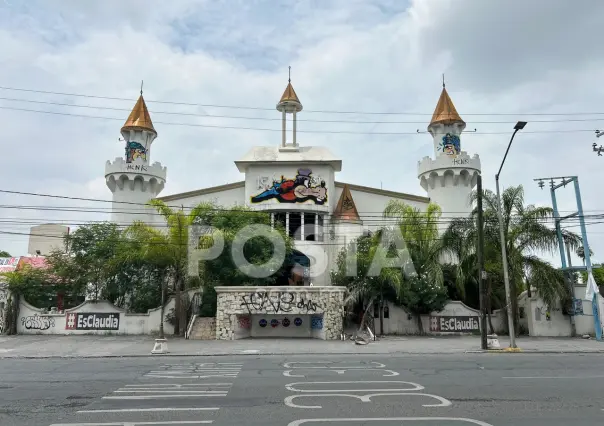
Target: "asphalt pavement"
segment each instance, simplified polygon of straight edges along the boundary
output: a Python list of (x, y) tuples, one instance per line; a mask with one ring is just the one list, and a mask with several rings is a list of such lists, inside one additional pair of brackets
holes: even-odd
[(442, 426), (543, 426), (592, 426), (604, 424), (602, 354), (530, 354), (486, 353), (481, 354), (417, 355), (289, 355), (273, 356), (261, 355), (206, 357), (165, 357), (72, 359), (0, 359), (0, 426), (132, 426), (152, 425), (279, 426)]

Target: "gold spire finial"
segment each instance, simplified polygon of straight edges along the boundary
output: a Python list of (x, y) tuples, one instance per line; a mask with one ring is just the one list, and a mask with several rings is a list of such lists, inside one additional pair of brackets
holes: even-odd
[(334, 218), (342, 220), (361, 221), (360, 217), (354, 201), (351, 194), (348, 184), (345, 184), (338, 202), (336, 208), (334, 212)]
[(287, 67), (289, 68), (288, 77), (288, 82), (291, 83), (291, 66)]
[(151, 118), (142, 94), (142, 81), (141, 83), (141, 93), (133, 109), (121, 130), (147, 130), (157, 134), (152, 123)]
[(435, 124), (442, 124), (465, 123), (461, 118), (458, 113), (452, 101), (447, 92), (445, 87), (444, 74), (443, 75), (443, 88), (439, 99), (432, 118), (430, 125)]

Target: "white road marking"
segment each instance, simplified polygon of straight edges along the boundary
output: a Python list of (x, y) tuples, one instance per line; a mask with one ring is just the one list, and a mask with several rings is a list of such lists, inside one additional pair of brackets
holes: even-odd
[(557, 379), (585, 379), (604, 378), (604, 375), (593, 375), (591, 376), (582, 376), (584, 377), (576, 376), (565, 376), (567, 377), (561, 376), (535, 376), (515, 377), (502, 377), (502, 379)]
[(170, 394), (140, 395), (114, 396), (105, 396), (101, 398), (104, 399), (127, 400), (143, 400), (147, 399), (170, 398), (181, 398), (204, 397), (223, 397), (227, 396), (227, 393), (220, 394)]
[(89, 414), (100, 413), (114, 413), (137, 412), (157, 412), (180, 411), (216, 411), (220, 409), (217, 407), (210, 407), (212, 408), (202, 407), (181, 408), (173, 407), (168, 407), (164, 408), (142, 408), (120, 409), (110, 409), (88, 410), (80, 410), (76, 413), (85, 413)]
[(196, 424), (209, 424), (213, 423), (213, 420), (195, 420), (193, 421), (178, 421), (138, 422), (139, 421), (133, 422), (129, 421), (125, 422), (96, 423), (75, 423), (53, 424), (49, 426), (128, 426), (151, 425), (173, 425)]
[(387, 366), (381, 363), (372, 361), (371, 363), (376, 365), (371, 367), (361, 366), (339, 366), (341, 365), (335, 366), (324, 366), (310, 367), (306, 366), (298, 367), (292, 366), (295, 364), (332, 364), (332, 361), (302, 361), (300, 362), (292, 362), (284, 363), (282, 367), (289, 369), (305, 368), (320, 369), (334, 368), (335, 369), (356, 369), (379, 368), (384, 368)]
[[(397, 376), (400, 374), (392, 370), (374, 369), (373, 368), (361, 369), (356, 368), (354, 369), (345, 368), (343, 369), (329, 369), (326, 371), (333, 371), (342, 376), (346, 371), (381, 371), (390, 374), (383, 374), (382, 377), (392, 377)], [(286, 377), (307, 377), (301, 374), (297, 375), (296, 374), (292, 375), (293, 370), (285, 370), (282, 374)], [(307, 368), (300, 367), (296, 369), (302, 370)]]
[(166, 384), (162, 383), (160, 384), (143, 384), (125, 385), (124, 389), (125, 388), (133, 388), (150, 389), (161, 388), (159, 389), (182, 388), (200, 387), (219, 386), (228, 387), (232, 386), (232, 383), (201, 383), (179, 384)]
[(301, 397), (316, 397), (337, 396), (357, 398), (363, 402), (371, 402), (371, 398), (377, 396), (405, 396), (409, 395), (430, 397), (436, 399), (441, 403), (437, 404), (423, 404), (422, 407), (445, 407), (453, 405), (450, 401), (442, 397), (436, 395), (430, 394), (411, 392), (405, 392), (403, 393), (397, 392), (395, 393), (376, 393), (364, 395), (342, 394), (337, 393), (331, 394), (317, 394), (293, 395), (286, 397), (284, 401), (285, 405), (293, 408), (320, 409), (324, 407), (320, 406), (305, 406), (293, 403), (293, 400)]
[(298, 426), (312, 422), (354, 422), (352, 421), (361, 422), (400, 421), (403, 423), (409, 421), (459, 421), (481, 426), (493, 426), (491, 424), (477, 420), (464, 418), (450, 417), (396, 417), (394, 418), (333, 418), (311, 419), (301, 419), (290, 422), (287, 426)]
[[(314, 393), (323, 393), (346, 392), (368, 392), (366, 391), (380, 392), (415, 391), (423, 390), (425, 388), (417, 383), (403, 381), (338, 381), (334, 382), (298, 382), (287, 384), (286, 389), (293, 392)], [(396, 389), (336, 389), (314, 390), (302, 390), (295, 388), (295, 385), (306, 384), (352, 384), (355, 383), (401, 383), (414, 386), (412, 388)]]
[(257, 350), (243, 350), (240, 352), (245, 353), (258, 353), (261, 351)]
[(156, 374), (152, 375), (147, 375), (143, 377), (150, 378), (156, 378), (179, 379), (196, 379), (216, 377), (237, 377), (237, 375), (235, 374), (229, 374), (207, 375), (197, 375), (183, 376), (165, 375), (161, 375)]
[(159, 393), (157, 392), (165, 393), (169, 393), (188, 394), (192, 393), (207, 394), (214, 394), (218, 393), (222, 394), (226, 394), (227, 392), (222, 390), (218, 391), (194, 390), (117, 390), (113, 393)]

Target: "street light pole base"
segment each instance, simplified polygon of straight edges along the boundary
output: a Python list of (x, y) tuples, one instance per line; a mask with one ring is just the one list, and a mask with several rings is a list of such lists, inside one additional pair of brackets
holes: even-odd
[(496, 334), (492, 334), (494, 335), (488, 335), (487, 338), (487, 349), (500, 349), (501, 347)]
[(167, 339), (163, 338), (165, 339), (155, 339), (155, 341), (154, 346), (151, 352), (151, 354), (164, 354), (169, 353), (168, 350)]

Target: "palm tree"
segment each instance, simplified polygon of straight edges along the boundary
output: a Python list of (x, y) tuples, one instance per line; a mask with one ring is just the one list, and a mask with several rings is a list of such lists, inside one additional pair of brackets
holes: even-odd
[[(582, 259), (584, 267), (585, 265), (585, 251), (583, 246), (581, 246), (576, 249), (576, 253), (578, 257)], [(589, 249), (589, 253), (590, 257), (594, 254), (590, 247)]]
[(391, 200), (385, 209), (383, 214), (385, 218), (394, 218), (403, 238), (414, 268), (411, 275), (407, 269), (404, 274), (405, 289), (400, 300), (410, 310), (416, 315), (420, 332), (423, 333), (423, 327), (420, 316), (442, 308), (446, 300), (446, 290), (444, 286), (443, 259), (445, 261), (442, 241), (439, 236), (438, 225), (441, 219), (441, 210), (438, 205), (430, 203), (425, 212), (397, 200)]
[[(507, 252), (510, 282), (511, 308), (514, 313), (514, 321), (516, 332), (518, 328), (517, 289), (522, 288), (525, 284), (530, 295), (531, 288), (535, 288), (541, 298), (550, 306), (569, 297), (569, 288), (565, 285), (563, 273), (536, 255), (544, 252), (553, 253), (558, 249), (557, 231), (547, 224), (553, 217), (553, 210), (548, 207), (538, 207), (524, 204), (524, 191), (522, 185), (505, 189), (502, 195), (502, 213), (505, 243)], [(475, 257), (477, 231), (474, 210), (472, 218), (457, 218), (452, 221), (443, 237), (443, 241), (447, 250), (459, 256), (460, 262), (458, 266), (458, 285), (463, 286), (467, 284), (466, 278), (477, 276)], [(483, 190), (485, 250), (484, 256), (487, 273), (502, 276), (499, 224), (497, 216), (498, 197), (492, 191)], [(563, 238), (573, 248), (578, 247), (580, 240), (579, 236), (564, 229)], [(501, 282), (497, 281), (498, 289), (491, 289), (501, 292)], [(475, 191), (472, 195), (473, 202), (478, 197)]]
[[(348, 291), (344, 304), (351, 310), (356, 304), (362, 306), (363, 310), (358, 330), (358, 335), (362, 332), (368, 322), (368, 313), (376, 300), (380, 301), (380, 330), (383, 335), (383, 312), (381, 308), (385, 300), (396, 299), (400, 293), (402, 281), (400, 271), (393, 268), (383, 268), (377, 276), (368, 273), (374, 259), (378, 247), (381, 243), (381, 233), (361, 236), (348, 247), (344, 248), (337, 258), (338, 269), (332, 274), (332, 284), (346, 286)], [(353, 252), (356, 257), (357, 273), (353, 276), (349, 276), (346, 272), (346, 265), (347, 259)], [(352, 249), (354, 244), (354, 252)]]

